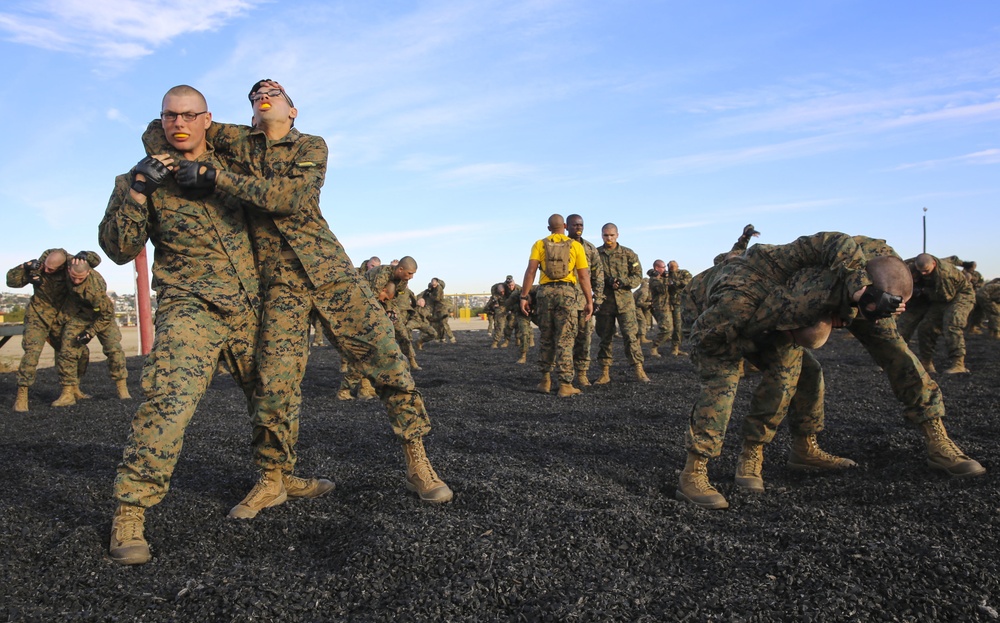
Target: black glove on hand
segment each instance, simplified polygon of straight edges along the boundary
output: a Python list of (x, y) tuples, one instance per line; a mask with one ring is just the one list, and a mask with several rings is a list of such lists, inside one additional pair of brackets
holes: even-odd
[(24, 270), (28, 272), (33, 272), (38, 271), (41, 266), (41, 262), (35, 258), (24, 263), (23, 266)]
[[(158, 160), (149, 155), (141, 160), (133, 169), (133, 180), (130, 188), (147, 197), (151, 196), (154, 191), (159, 188), (170, 171), (168, 167)], [(146, 179), (143, 183), (134, 179), (134, 173), (141, 173)]]
[(91, 330), (86, 330), (78, 335), (74, 340), (79, 344), (87, 344), (93, 339), (94, 335), (89, 331)]
[(72, 257), (74, 258), (85, 261), (89, 261), (88, 253), (85, 251), (81, 251), (76, 254)]
[[(901, 296), (891, 294), (873, 286), (868, 286), (858, 301), (858, 307), (863, 316), (869, 320), (872, 321), (891, 317), (899, 306), (904, 301)], [(873, 309), (867, 309), (871, 305)]]
[[(180, 187), (186, 189), (193, 189), (210, 190), (214, 189), (216, 180), (216, 170), (214, 166), (209, 163), (185, 160), (181, 160), (178, 164), (178, 169), (175, 175), (175, 179)], [(205, 172), (200, 171), (204, 166)]]

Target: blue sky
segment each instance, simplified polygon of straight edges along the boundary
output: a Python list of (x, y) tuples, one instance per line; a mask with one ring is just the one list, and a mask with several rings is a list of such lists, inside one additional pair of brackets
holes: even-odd
[[(0, 38), (11, 149), (0, 164), (0, 207), (5, 225), (0, 257), (8, 269), (52, 247), (99, 250), (96, 232), (117, 174), (128, 171), (143, 154), (139, 138), (169, 87), (186, 82), (202, 90), (217, 121), (249, 122), (248, 90), (257, 79), (271, 77), (285, 85), (299, 109), (298, 129), (325, 137), (331, 157), (321, 203), (324, 215), (356, 264), (368, 257), (414, 256), (420, 264), (416, 284), (435, 276), (447, 281), (449, 292), (482, 292), (509, 273), (521, 280), (532, 242), (543, 235), (548, 215), (578, 213), (585, 217), (585, 237), (599, 243), (601, 225), (614, 221), (620, 228), (620, 243), (635, 250), (646, 269), (659, 257), (698, 273), (730, 246), (748, 221), (764, 233), (757, 242), (783, 243), (816, 231), (833, 230), (885, 238), (905, 257), (922, 251), (922, 218), (927, 207), (927, 252), (976, 260), (985, 277), (1000, 277), (1000, 124), (1000, 4), (994, 1), (934, 2), (801, 1), (731, 2), (506, 0), (377, 2), (217, 0), (17, 0), (0, 4)], [(99, 268), (113, 290), (133, 292), (132, 268), (107, 261)]]

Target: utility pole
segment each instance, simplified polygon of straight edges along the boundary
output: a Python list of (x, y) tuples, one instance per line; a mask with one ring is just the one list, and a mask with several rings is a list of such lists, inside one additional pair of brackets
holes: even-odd
[(927, 224), (926, 217), (927, 209), (925, 206), (923, 209), (923, 248), (922, 252), (925, 253), (927, 252), (926, 241), (927, 243), (927, 231), (926, 222)]

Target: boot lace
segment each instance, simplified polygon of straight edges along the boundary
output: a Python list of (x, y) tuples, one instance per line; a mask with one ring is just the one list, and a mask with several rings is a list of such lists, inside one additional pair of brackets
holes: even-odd
[(762, 470), (763, 454), (760, 446), (754, 445), (753, 447), (745, 449), (741, 461), (741, 474), (744, 475), (760, 476)]
[(116, 524), (116, 528), (118, 536), (118, 540), (123, 543), (135, 540), (143, 540), (143, 511), (139, 509), (125, 508), (120, 515)]

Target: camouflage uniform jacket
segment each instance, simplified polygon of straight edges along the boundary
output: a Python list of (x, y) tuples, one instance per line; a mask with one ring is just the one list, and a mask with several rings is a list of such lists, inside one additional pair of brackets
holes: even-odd
[(450, 306), (444, 294), (445, 284), (446, 283), (437, 278), (438, 284), (437, 288), (431, 288), (430, 285), (418, 295), (418, 298), (423, 298), (432, 318), (441, 318), (449, 315)]
[(671, 307), (667, 279), (667, 272), (665, 271), (658, 276), (654, 276), (651, 272), (649, 279), (649, 288), (651, 305), (651, 309), (657, 312), (665, 312), (669, 311)]
[[(144, 204), (132, 198), (129, 188), (131, 173), (117, 176), (114, 190), (99, 228), (100, 245), (113, 261), (121, 265), (133, 260), (151, 240), (154, 247), (152, 286), (161, 300), (174, 296), (194, 296), (214, 305), (223, 313), (232, 314), (247, 308), (257, 309), (259, 302), (259, 285), (245, 215), (238, 202), (214, 194), (206, 197), (185, 196), (170, 175)], [(211, 148), (199, 160), (217, 163)]]
[(649, 310), (652, 306), (652, 301), (650, 287), (650, 279), (644, 278), (639, 288), (633, 291), (633, 297), (635, 304), (638, 309)]
[[(261, 130), (241, 125), (212, 122), (207, 135), (226, 164), (227, 175), (217, 178), (216, 189), (243, 201), (248, 207), (261, 282), (266, 287), (271, 284), (277, 268), (292, 254), (301, 262), (304, 271), (313, 287), (318, 288), (338, 280), (345, 274), (358, 274), (346, 252), (327, 224), (319, 208), (320, 191), (325, 179), (328, 151), (325, 141), (320, 137), (301, 133), (293, 127), (285, 137), (272, 141)], [(158, 121), (153, 121), (142, 138), (149, 153), (170, 153)], [(158, 129), (161, 142), (150, 147), (151, 129)]]
[(922, 277), (923, 294), (928, 301), (935, 303), (949, 303), (959, 297), (974, 297), (974, 289), (968, 279), (963, 275), (962, 271), (949, 262), (941, 260), (935, 257), (936, 269), (929, 275)]
[(687, 269), (680, 269), (673, 272), (667, 270), (666, 277), (669, 299), (671, 307), (678, 307), (681, 303), (681, 295), (692, 279), (692, 275)]
[(385, 302), (384, 307), (388, 310), (399, 312), (410, 307), (407, 298), (413, 294), (408, 287), (409, 279), (397, 279), (393, 277), (394, 267), (390, 265), (384, 265), (367, 270), (365, 276), (372, 287), (373, 292), (377, 294), (390, 282), (394, 282), (396, 291), (393, 298)]
[[(28, 311), (50, 325), (62, 312), (71, 286), (65, 267), (54, 273), (46, 273), (40, 268), (37, 273), (41, 281), (33, 286), (33, 293), (29, 301)], [(13, 288), (20, 288), (31, 284), (30, 276), (22, 264), (9, 270), (7, 274), (7, 286)], [(72, 257), (69, 253), (62, 249), (49, 249), (42, 253), (38, 261), (43, 264), (48, 256), (55, 251), (59, 251), (65, 254), (69, 263)], [(95, 253), (86, 251), (87, 259), (92, 268), (100, 264), (101, 258)]]
[(67, 298), (64, 309), (69, 316), (80, 319), (91, 326), (100, 321), (113, 321), (115, 311), (113, 302), (107, 293), (106, 281), (96, 270), (92, 270), (85, 280), (77, 285), (71, 285), (71, 293)]
[[(641, 284), (643, 277), (639, 260), (636, 254), (630, 249), (619, 244), (613, 249), (609, 249), (606, 244), (598, 248), (604, 275), (604, 281), (601, 285), (605, 301), (610, 299), (615, 301), (619, 309), (628, 309), (635, 308), (631, 290), (637, 287)], [(605, 282), (617, 278), (622, 282), (622, 287), (616, 291)]]
[[(598, 249), (594, 244), (581, 237), (577, 240), (584, 248), (590, 272), (591, 287), (594, 298), (595, 311), (604, 301), (604, 270)], [(582, 286), (577, 285), (582, 295)]]

